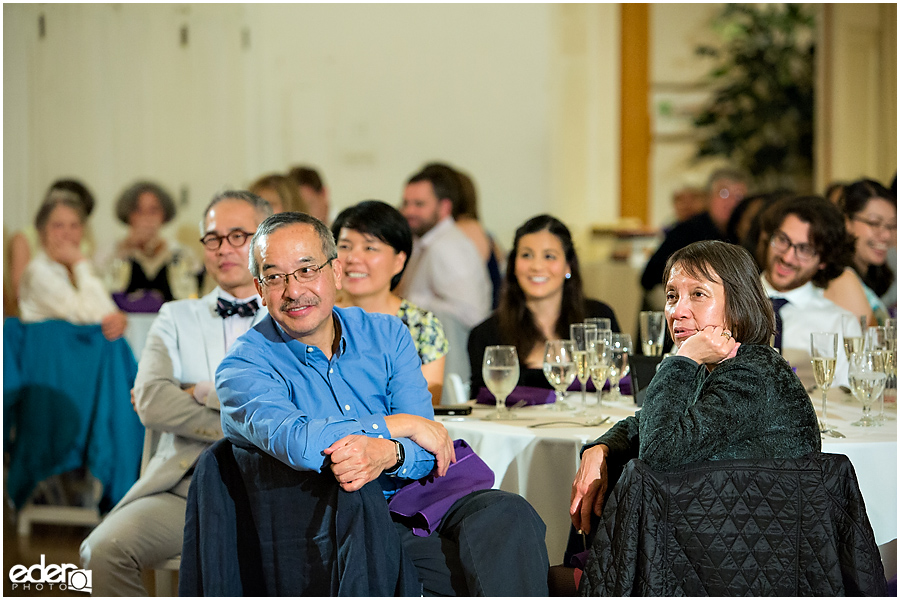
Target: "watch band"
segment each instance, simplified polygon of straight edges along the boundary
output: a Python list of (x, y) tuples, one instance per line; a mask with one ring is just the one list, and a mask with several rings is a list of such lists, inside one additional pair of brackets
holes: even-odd
[(383, 472), (388, 475), (393, 475), (397, 473), (403, 464), (405, 460), (405, 450), (403, 446), (399, 441), (395, 439), (390, 440), (395, 443), (396, 457), (396, 463), (390, 469)]

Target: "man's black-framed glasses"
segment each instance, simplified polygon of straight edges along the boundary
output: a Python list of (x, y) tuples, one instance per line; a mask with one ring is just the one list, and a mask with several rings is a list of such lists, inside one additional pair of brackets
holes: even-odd
[(770, 242), (771, 247), (780, 252), (787, 253), (792, 247), (799, 260), (808, 261), (813, 259), (819, 254), (814, 246), (807, 243), (793, 243), (787, 235), (779, 230), (773, 233)]
[(219, 249), (223, 241), (227, 239), (228, 243), (234, 248), (241, 248), (254, 233), (237, 229), (229, 232), (227, 235), (221, 236), (211, 232), (202, 237), (200, 241), (207, 250), (214, 251)]
[(276, 291), (284, 289), (292, 276), (299, 283), (307, 283), (313, 281), (318, 278), (320, 271), (334, 260), (334, 256), (320, 265), (310, 265), (302, 267), (290, 273), (277, 273), (260, 276), (259, 281), (271, 290)]

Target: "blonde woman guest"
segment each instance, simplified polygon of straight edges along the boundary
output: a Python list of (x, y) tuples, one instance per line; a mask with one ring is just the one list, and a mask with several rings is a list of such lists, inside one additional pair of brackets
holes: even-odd
[(291, 211), (308, 213), (309, 211), (306, 203), (302, 198), (296, 185), (289, 177), (279, 174), (270, 174), (259, 178), (249, 187), (249, 191), (265, 199), (271, 206), (274, 213), (286, 212)]
[(22, 277), (19, 300), (22, 322), (37, 322), (57, 319), (79, 324), (100, 324), (106, 339), (115, 340), (124, 334), (127, 322), (125, 314), (118, 311), (106, 289), (80, 248), (83, 237), (86, 217), (83, 204), (76, 194), (62, 190), (52, 192), (40, 209), (34, 221), (42, 249), (29, 263)]

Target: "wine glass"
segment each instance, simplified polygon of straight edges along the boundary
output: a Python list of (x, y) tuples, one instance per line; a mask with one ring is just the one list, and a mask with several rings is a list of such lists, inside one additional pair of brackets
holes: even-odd
[(610, 351), (610, 364), (608, 375), (612, 387), (610, 393), (611, 400), (618, 400), (621, 396), (620, 387), (620, 382), (623, 377), (629, 373), (629, 367), (628, 356), (632, 350), (632, 342), (630, 334), (616, 333), (611, 334)]
[(483, 418), (490, 420), (510, 419), (515, 418), (515, 414), (504, 406), (506, 399), (515, 387), (519, 377), (519, 364), (515, 346), (488, 346), (485, 350), (482, 369), (482, 373), (486, 386), (496, 399), (496, 411)]
[(879, 425), (870, 414), (871, 407), (876, 398), (883, 392), (887, 377), (884, 373), (878, 370), (877, 365), (879, 358), (877, 352), (861, 351), (850, 356), (849, 381), (852, 393), (862, 405), (863, 415), (860, 420), (852, 423), (853, 426), (869, 427)]
[(827, 392), (833, 381), (836, 367), (837, 349), (837, 334), (829, 332), (816, 332), (810, 334), (811, 361), (816, 383), (822, 390), (822, 414), (819, 425), (820, 432), (837, 438), (837, 432), (827, 425)]
[(660, 311), (641, 311), (639, 315), (641, 341), (643, 354), (652, 357), (661, 356), (665, 337), (665, 322), (664, 313)]
[(897, 339), (896, 318), (887, 318), (885, 321), (885, 340), (886, 344), (885, 359), (885, 368), (888, 379), (886, 385), (885, 394), (890, 393), (891, 397), (896, 397), (896, 387), (897, 383), (896, 376), (896, 349)]
[(570, 324), (570, 330), (571, 338), (574, 348), (574, 355), (576, 366), (576, 377), (581, 386), (582, 408), (577, 414), (587, 414), (586, 388), (590, 375), (590, 363), (592, 362), (589, 356), (590, 349), (597, 339), (597, 330), (595, 326), (582, 323)]
[(575, 379), (576, 371), (574, 343), (570, 340), (551, 340), (546, 342), (543, 369), (544, 375), (555, 391), (555, 401), (557, 409), (562, 410), (570, 408), (563, 398), (563, 393)]
[(598, 412), (602, 404), (602, 390), (608, 377), (611, 353), (610, 347), (612, 334), (610, 330), (598, 330), (592, 351), (589, 355), (591, 361), (590, 372), (592, 378), (597, 392), (597, 402)]
[(860, 352), (863, 348), (863, 333), (865, 330), (866, 316), (858, 317), (854, 315), (842, 315), (842, 335), (845, 354), (849, 360), (851, 354)]
[[(875, 366), (877, 371), (888, 374), (889, 367), (886, 363), (888, 358), (887, 345), (887, 331), (885, 327), (881, 326), (871, 326), (865, 330), (863, 347), (864, 351), (875, 353)], [(875, 398), (879, 405), (879, 413), (875, 418), (877, 424), (882, 426), (885, 422), (884, 407), (884, 389), (882, 388), (881, 393)]]
[(585, 324), (594, 324), (599, 332), (604, 330), (611, 331), (611, 319), (607, 318), (590, 317), (585, 319)]

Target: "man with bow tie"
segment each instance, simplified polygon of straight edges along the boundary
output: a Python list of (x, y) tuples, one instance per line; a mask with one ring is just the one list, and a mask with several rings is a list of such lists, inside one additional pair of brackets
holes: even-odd
[(194, 464), (204, 449), (222, 437), (218, 399), (213, 381), (216, 369), (232, 344), (265, 316), (248, 265), (249, 242), (261, 222), (272, 213), (269, 203), (246, 191), (229, 191), (216, 195), (206, 209), (201, 229), (205, 267), (218, 286), (203, 298), (165, 303), (151, 329), (139, 363), (134, 389), (134, 406), (144, 426), (161, 434), (155, 453), (138, 481), (81, 545), (82, 566), (93, 571), (93, 594), (102, 596), (147, 595), (140, 572), (181, 553), (187, 495)]

